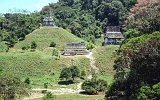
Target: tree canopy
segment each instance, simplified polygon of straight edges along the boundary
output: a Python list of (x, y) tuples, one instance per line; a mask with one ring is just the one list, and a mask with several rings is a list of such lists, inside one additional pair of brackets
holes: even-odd
[[(156, 84), (160, 82), (160, 73), (159, 75), (160, 67), (159, 69), (160, 63), (159, 64), (160, 55), (160, 51), (159, 53), (160, 47), (160, 30), (159, 16), (160, 18), (159, 11), (159, 7), (160, 1), (158, 0), (147, 0), (143, 1), (139, 0), (137, 4), (131, 9), (130, 13), (131, 13), (126, 21), (125, 32), (124, 34), (125, 38), (117, 52), (117, 58), (115, 61), (114, 69), (116, 70), (115, 80), (116, 79), (115, 83), (111, 86), (110, 91), (106, 93), (106, 97), (115, 96), (119, 98), (124, 95), (128, 100), (129, 98), (142, 100), (143, 99), (151, 99), (153, 100), (159, 98), (159, 95), (154, 92), (153, 86), (157, 86), (157, 90), (160, 86)], [(120, 92), (124, 94), (120, 94), (120, 93)]]
[(105, 31), (107, 25), (111, 25), (116, 26), (114, 25), (122, 26), (122, 25), (127, 17), (129, 10), (137, 1), (138, 0), (59, 0), (59, 2), (55, 4), (52, 4), (52, 3), (47, 6), (43, 7), (43, 8), (41, 11), (42, 14), (47, 14), (47, 11), (51, 10), (54, 14), (54, 20), (56, 25), (63, 28), (67, 29), (79, 37), (83, 38), (88, 41), (91, 41), (87, 38), (85, 37), (90, 37), (90, 35), (94, 36), (95, 38), (99, 38), (101, 34)]

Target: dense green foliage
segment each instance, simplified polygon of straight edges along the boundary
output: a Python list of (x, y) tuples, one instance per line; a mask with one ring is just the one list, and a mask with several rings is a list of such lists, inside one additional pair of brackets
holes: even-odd
[[(118, 54), (117, 58), (115, 62), (114, 68), (116, 72), (115, 78), (116, 80), (113, 84), (110, 89), (111, 90), (107, 92), (106, 97), (115, 96), (119, 98), (123, 96), (127, 99), (137, 99), (142, 100), (153, 99), (159, 99), (159, 95), (158, 93), (159, 87), (158, 83), (160, 82), (160, 74), (159, 76), (160, 67), (159, 69), (160, 63), (159, 61), (160, 57), (160, 35), (159, 26), (160, 28), (159, 17), (160, 17), (158, 8), (159, 10), (160, 6), (159, 5), (160, 1), (158, 0), (153, 0), (152, 2), (148, 1), (144, 3), (140, 1), (139, 2), (133, 9), (137, 9), (137, 13), (136, 10), (133, 15), (132, 13), (132, 18), (136, 19), (132, 22), (127, 24), (126, 28), (127, 30), (125, 33), (125, 38), (120, 47), (117, 53)], [(129, 19), (126, 21), (130, 21), (130, 17)], [(153, 87), (156, 86), (156, 89)]]
[(143, 100), (141, 99), (145, 100), (152, 99), (152, 100), (156, 100), (160, 99), (160, 83), (158, 83), (152, 86), (145, 86), (145, 85), (140, 88), (138, 93), (137, 96), (137, 100)]
[(47, 13), (50, 9), (54, 14), (54, 20), (56, 25), (60, 27), (62, 27), (69, 30), (74, 34), (85, 39), (85, 40), (90, 41), (90, 36), (93, 37), (98, 38), (105, 30), (107, 25), (117, 25), (122, 26), (122, 25), (124, 21), (125, 20), (130, 8), (135, 4), (137, 0), (60, 0), (58, 3), (54, 4), (52, 4), (52, 3), (47, 6), (44, 7), (41, 11), (42, 14), (47, 14)]
[(71, 68), (65, 68), (63, 69), (62, 70), (60, 76), (61, 79), (66, 79), (67, 80), (71, 78), (72, 74), (71, 70), (69, 69)]
[(0, 79), (0, 97), (1, 97), (5, 100), (13, 100), (17, 98), (19, 98), (25, 95), (28, 95), (28, 91), (29, 92), (26, 86), (18, 77), (5, 75), (6, 76), (2, 76)]
[(107, 81), (100, 79), (93, 78), (92, 80), (88, 80), (83, 83), (82, 85), (82, 89), (85, 90), (86, 93), (89, 94), (93, 94), (91, 95), (98, 94), (100, 92), (104, 92), (107, 88), (108, 86)]
[(131, 9), (131, 13), (126, 21), (125, 27), (126, 25), (126, 30), (134, 28), (137, 28), (141, 33), (142, 34), (149, 34), (155, 31), (160, 31), (160, 26), (159, 28), (160, 22), (160, 12), (159, 14), (160, 5), (159, 7), (160, 1), (158, 0), (150, 0), (152, 1), (147, 0), (145, 1), (139, 2), (136, 6)]
[(61, 79), (66, 79), (67, 80), (72, 78), (73, 80), (78, 77), (80, 77), (80, 71), (78, 67), (76, 66), (70, 66), (72, 67), (62, 69), (60, 76)]
[(2, 41), (6, 41), (6, 43), (9, 47), (13, 47), (17, 41), (19, 41), (24, 40), (26, 35), (30, 33), (34, 30), (38, 28), (39, 26), (40, 28), (40, 25), (42, 17), (38, 12), (33, 13), (29, 14), (26, 14), (22, 12), (23, 13), (7, 13), (3, 15), (5, 16), (0, 16), (0, 42)]

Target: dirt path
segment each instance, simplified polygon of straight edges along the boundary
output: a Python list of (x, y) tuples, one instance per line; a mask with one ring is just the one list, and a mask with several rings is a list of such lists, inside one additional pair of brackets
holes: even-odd
[(68, 94), (77, 94), (84, 91), (85, 90), (81, 90), (81, 87), (82, 83), (78, 83), (77, 85), (77, 89), (62, 88), (52, 89), (44, 89), (40, 88), (32, 89), (32, 93), (33, 92), (29, 97), (26, 97), (22, 100), (31, 100), (41, 98), (45, 95), (41, 93), (43, 92), (41, 91), (46, 90), (48, 92), (54, 93), (55, 95)]
[(33, 93), (28, 97), (24, 97), (23, 100), (30, 100), (42, 98), (44, 97), (44, 94), (40, 93), (36, 92), (38, 93)]
[[(77, 88), (77, 89), (61, 88), (55, 89), (42, 89), (38, 88), (40, 89), (36, 88), (38, 89), (32, 89), (32, 91), (37, 91), (35, 92), (39, 91), (48, 90), (46, 91), (51, 92), (55, 94), (55, 95), (66, 94), (78, 93), (84, 91), (82, 90)], [(81, 84), (79, 85), (81, 86)], [(81, 88), (82, 87), (80, 87), (80, 88)]]

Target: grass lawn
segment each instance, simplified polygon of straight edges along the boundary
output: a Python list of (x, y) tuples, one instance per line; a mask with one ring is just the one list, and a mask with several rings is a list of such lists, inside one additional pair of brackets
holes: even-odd
[[(104, 97), (106, 96), (102, 95), (88, 95), (74, 94), (65, 94), (61, 95), (56, 95), (56, 99), (53, 100), (104, 100)], [(43, 98), (39, 98), (37, 99), (32, 99), (35, 100), (43, 100)]]
[(43, 87), (43, 84), (47, 82), (51, 84), (49, 85), (52, 87), (57, 87), (57, 85), (55, 86), (60, 80), (59, 81), (59, 76), (62, 69), (62, 68), (71, 66), (72, 63), (71, 62), (72, 58), (74, 60), (73, 63), (74, 64), (78, 66), (80, 70), (86, 70), (86, 72), (88, 75), (90, 70), (88, 70), (90, 67), (89, 63), (89, 59), (85, 58), (84, 56), (72, 57), (61, 57), (60, 60), (55, 60), (52, 56), (48, 55), (47, 55), (43, 52), (39, 51), (31, 52), (27, 51), (24, 53), (10, 53), (12, 52), (6, 53), (0, 53), (0, 64), (5, 73), (9, 73), (18, 76), (24, 80), (24, 79), (28, 77), (31, 79), (31, 83), (33, 87)]
[(96, 58), (96, 65), (100, 70), (100, 72), (98, 76), (97, 74), (98, 78), (102, 78), (107, 80), (109, 82), (107, 83), (112, 83), (115, 72), (113, 69), (113, 67), (115, 59), (115, 50), (117, 50), (119, 46), (115, 45), (107, 45), (109, 46), (102, 47), (98, 47), (93, 50), (95, 58)]
[(72, 94), (68, 95), (59, 95), (55, 96), (58, 97), (55, 99), (60, 100), (104, 100), (104, 95), (96, 95), (92, 96), (84, 95), (75, 94)]
[(4, 43), (6, 42), (0, 42), (0, 52), (5, 52), (8, 48), (6, 44)]

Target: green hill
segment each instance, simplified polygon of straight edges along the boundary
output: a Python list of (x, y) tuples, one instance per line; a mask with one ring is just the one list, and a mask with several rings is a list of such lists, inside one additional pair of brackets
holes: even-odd
[(32, 52), (27, 52), (21, 53), (17, 52), (11, 53), (13, 52), (4, 53), (0, 53), (0, 64), (3, 70), (4, 74), (13, 74), (20, 77), (22, 79), (24, 79), (28, 77), (31, 79), (31, 83), (32, 85), (37, 87), (42, 86), (43, 88), (43, 83), (47, 82), (53, 85), (57, 84), (58, 81), (60, 81), (59, 78), (60, 73), (62, 69), (62, 68), (71, 66), (73, 58), (74, 60), (74, 65), (78, 66), (81, 71), (84, 70), (86, 70), (86, 74), (89, 74), (90, 65), (89, 64), (89, 59), (85, 58), (84, 56), (70, 57), (64, 57), (62, 56), (59, 60), (55, 60), (51, 55), (47, 55), (43, 52), (38, 51)]
[(32, 34), (27, 35), (25, 40), (24, 41), (20, 41), (20, 42), (16, 44), (14, 48), (19, 49), (20, 49), (24, 46), (30, 46), (32, 41), (35, 41), (37, 44), (37, 49), (41, 50), (42, 51), (48, 48), (49, 47), (51, 42), (55, 42), (56, 44), (56, 48), (61, 49), (65, 47), (66, 43), (75, 42), (80, 42), (85, 41), (79, 38), (67, 31), (61, 28), (49, 27), (43, 27), (41, 28), (36, 30), (31, 33)]
[[(0, 52), (0, 64), (6, 74), (7, 73), (13, 74), (20, 77), (20, 78), (24, 79), (28, 77), (31, 79), (31, 84), (34, 86), (43, 86), (43, 83), (47, 82), (54, 86), (59, 80), (59, 75), (62, 69), (62, 68), (66, 67), (71, 66), (71, 61), (74, 60), (74, 64), (79, 67), (81, 71), (84, 70), (86, 71), (86, 74), (89, 74), (90, 65), (89, 64), (89, 59), (88, 59), (84, 56), (71, 57), (67, 57), (61, 56), (62, 57), (58, 60), (57, 60), (51, 55), (53, 48), (49, 48), (51, 42), (55, 42), (56, 43), (56, 47), (60, 50), (67, 44), (65, 43), (76, 42), (80, 42), (84, 41), (85, 42), (84, 40), (79, 38), (67, 31), (61, 28), (49, 27), (43, 27), (39, 29), (37, 29), (28, 35), (26, 36), (25, 40), (19, 42), (13, 47), (15, 48), (10, 48), (9, 52)], [(35, 52), (30, 52), (32, 51), (28, 50), (22, 52), (21, 48), (24, 46), (30, 46), (32, 41), (35, 41), (37, 44), (37, 48)], [(6, 47), (4, 43), (1, 43), (0, 46), (1, 46), (0, 51), (4, 51)]]

